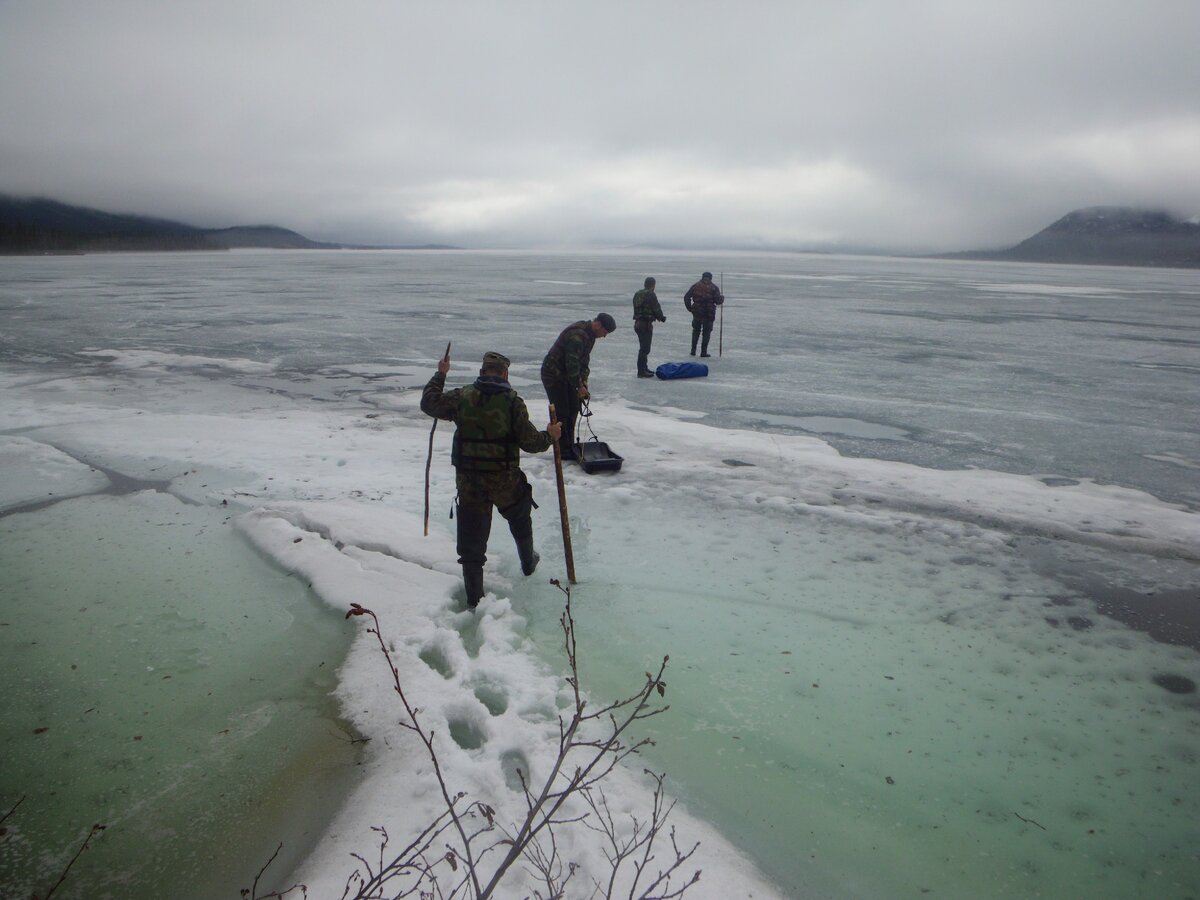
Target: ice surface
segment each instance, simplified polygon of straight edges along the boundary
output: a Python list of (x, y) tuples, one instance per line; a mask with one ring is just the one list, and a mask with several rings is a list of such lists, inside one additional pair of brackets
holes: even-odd
[[(256, 546), (313, 584), (314, 589), (340, 610), (356, 602), (377, 612), (406, 692), (420, 703), (423, 726), (439, 735), (439, 761), (452, 787), (493, 806), (504, 823), (517, 823), (522, 805), (514, 765), (539, 779), (553, 763), (564, 686), (559, 671), (542, 663), (526, 637), (527, 621), (512, 610), (511, 601), (490, 591), (475, 613), (463, 610), (456, 554), (447, 534), (425, 540), (419, 517), (355, 504), (290, 504), (248, 513), (239, 521)], [(363, 628), (349, 661), (342, 669), (340, 694), (351, 722), (373, 742), (365, 780), (314, 855), (296, 876), (320, 896), (336, 894), (349, 871), (345, 862), (371, 838), (361, 827), (367, 822), (387, 822), (389, 830), (412, 835), (441, 812), (441, 798), (433, 788), (429, 759), (414, 735), (396, 724), (402, 711), (374, 640)], [(775, 894), (708, 826), (682, 816), (688, 842), (705, 841), (705, 884), (714, 896), (765, 897)], [(604, 862), (589, 831), (567, 829), (560, 838), (559, 851), (579, 864), (588, 877), (602, 877)], [(606, 786), (615, 807), (644, 815), (650, 807), (637, 799), (647, 793), (634, 771), (621, 771)], [(520, 896), (528, 888), (507, 890), (504, 896)], [(624, 687), (637, 689), (636, 679)]]
[(0, 482), (0, 512), (37, 502), (45, 502), (98, 491), (108, 485), (108, 478), (102, 473), (73, 459), (50, 445), (20, 437), (0, 435), (0, 471), (5, 472)]
[(775, 428), (786, 429), (796, 429), (822, 435), (838, 435), (875, 440), (905, 440), (908, 435), (903, 429), (855, 419), (826, 416), (790, 416), (765, 413), (748, 414), (744, 417), (747, 425), (764, 425)]
[[(1033, 479), (978, 472), (927, 480), (892, 464), (811, 454), (804, 438), (775, 438), (772, 454), (755, 451), (724, 430), (705, 441), (704, 427), (669, 428), (682, 453), (663, 450), (669, 435), (640, 419), (621, 429), (613, 413), (604, 434), (627, 455), (620, 488), (605, 488), (580, 515), (576, 554), (592, 561), (580, 591), (581, 628), (610, 636), (615, 672), (633, 669), (658, 646), (672, 654), (673, 713), (687, 719), (684, 731), (658, 734), (654, 760), (687, 783), (686, 799), (717, 821), (742, 820), (739, 842), (781, 880), (785, 896), (891, 896), (928, 890), (955, 896), (1138, 895), (1156, 884), (1176, 893), (1194, 870), (1188, 816), (1176, 814), (1197, 799), (1185, 782), (1197, 762), (1194, 695), (1173, 698), (1152, 682), (1159, 671), (1198, 672), (1194, 651), (1166, 648), (1097, 614), (1086, 597), (1033, 570), (1012, 535), (1130, 548), (1155, 539), (1153, 526), (1140, 536), (1128, 528), (1125, 499), (1088, 485), (1052, 489)], [(1141, 866), (1152, 846), (1180, 859), (1149, 880)], [(1183, 530), (1167, 553), (1194, 553), (1194, 517), (1181, 513)], [(1172, 797), (1149, 814), (1131, 809), (1130, 795)], [(1067, 517), (1111, 523), (1103, 538), (1067, 525)], [(1138, 820), (1140, 842), (1129, 844), (1129, 816)], [(853, 495), (837, 496), (840, 476), (856, 487)], [(725, 457), (753, 465), (725, 467)]]
[(209, 368), (233, 372), (265, 374), (275, 370), (272, 364), (243, 359), (224, 359), (184, 354), (167, 353), (146, 349), (133, 351), (105, 350), (79, 350), (79, 356), (99, 358), (119, 368), (203, 369)]
[[(1197, 651), (1172, 615), (1194, 618), (1199, 540), (1194, 381), (1181, 369), (1196, 357), (1195, 275), (848, 259), (746, 258), (725, 265), (725, 352), (703, 384), (637, 381), (629, 317), (593, 352), (594, 428), (626, 460), (619, 474), (566, 473), (579, 584), (574, 591), (585, 685), (599, 699), (625, 694), (667, 653), (669, 713), (652, 721), (650, 767), (667, 772), (682, 840), (702, 839), (700, 897), (1186, 896), (1200, 878), (1194, 824), (1200, 811), (1198, 695), (1163, 688), (1200, 681)], [(550, 457), (527, 457), (542, 568), (525, 580), (503, 526), (494, 528), (480, 613), (464, 612), (448, 511), (454, 491), (447, 426), (435, 432), (431, 536), (422, 538), (423, 474), (430, 422), (417, 411), (418, 388), (453, 337), (451, 384), (470, 380), (484, 349), (504, 349), (514, 360), (513, 378), (539, 418), (538, 362), (561, 324), (605, 310), (618, 314), (646, 274), (656, 274), (664, 299), (682, 292), (713, 260), (615, 256), (241, 254), (225, 257), (24, 261), (68, 274), (87, 264), (111, 281), (108, 311), (78, 299), (88, 338), (45, 337), (37, 314), (64, 313), (61, 293), (18, 305), (2, 350), (5, 475), (51, 463), (72, 479), (96, 464), (130, 479), (157, 480), (180, 501), (232, 517), (245, 541), (339, 612), (355, 601), (378, 611), (404, 678), (439, 736), (450, 783), (514, 816), (514, 761), (542, 768), (561, 699), (560, 595), (545, 579), (564, 575)], [(401, 729), (386, 667), (355, 620), (355, 644), (339, 674), (338, 704), (368, 743), (362, 779), (299, 872), (314, 896), (338, 896), (354, 851), (370, 851), (376, 824), (399, 836), (434, 813), (424, 759)], [(681, 305), (664, 303), (670, 324), (656, 331), (654, 359), (672, 358), (686, 341)], [(642, 809), (650, 794), (634, 768), (611, 786), (621, 808)], [(1116, 597), (1157, 618), (1159, 641), (1110, 614)], [(569, 852), (594, 871), (595, 848), (570, 838)], [(147, 306), (169, 284), (176, 301)], [(1146, 355), (1174, 368), (1145, 368)]]
[(230, 529), (228, 511), (147, 490), (124, 496), (86, 496), (0, 518), (0, 647), (8, 673), (0, 713), (0, 783), (7, 811), (23, 796), (22, 806), (9, 820), (0, 865), (4, 897), (46, 892), (94, 821), (108, 828), (67, 882), (64, 896), (97, 900), (120, 897), (235, 896), (283, 839), (290, 862), (297, 862), (316, 838), (314, 824), (290, 819), (332, 802), (330, 787), (343, 790), (355, 756), (348, 737), (335, 728), (321, 694), (333, 687), (335, 666), (348, 642), (332, 627), (340, 618), (312, 607), (303, 586), (267, 564)]

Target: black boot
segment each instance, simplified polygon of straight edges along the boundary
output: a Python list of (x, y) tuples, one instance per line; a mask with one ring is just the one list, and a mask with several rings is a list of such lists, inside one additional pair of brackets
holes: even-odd
[(534, 573), (540, 560), (540, 555), (535, 551), (532, 533), (528, 535), (515, 540), (523, 574), (528, 577)]
[(472, 609), (476, 608), (484, 595), (482, 566), (465, 564), (462, 566), (467, 606)]
[(483, 507), (468, 506), (459, 503), (457, 513), (457, 547), (462, 568), (467, 604), (471, 608), (475, 608), (484, 594), (483, 581), (483, 568), (486, 561), (486, 549), (491, 527), (491, 506)]
[(527, 576), (532, 575), (538, 564), (540, 557), (534, 549), (531, 513), (535, 505), (532, 498), (532, 489), (526, 481), (517, 500), (509, 506), (499, 510), (500, 514), (508, 521), (509, 527), (517, 549), (523, 574)]

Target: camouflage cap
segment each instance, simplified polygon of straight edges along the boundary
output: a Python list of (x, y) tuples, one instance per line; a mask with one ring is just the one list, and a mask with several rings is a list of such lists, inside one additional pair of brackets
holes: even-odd
[(612, 316), (606, 313), (600, 313), (596, 316), (596, 320), (599, 321), (607, 333), (610, 333), (616, 329), (616, 322)]
[(510, 359), (500, 353), (492, 351), (489, 351), (484, 354), (482, 362), (484, 366), (494, 365), (495, 366), (501, 366), (506, 369), (510, 368), (511, 363)]

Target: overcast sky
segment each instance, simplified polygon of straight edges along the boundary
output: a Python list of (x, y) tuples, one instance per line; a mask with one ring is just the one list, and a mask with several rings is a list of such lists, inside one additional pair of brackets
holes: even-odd
[(929, 251), (1009, 246), (1075, 208), (1096, 205), (1161, 206), (1189, 218), (1200, 213), (1200, 0), (941, 0), (722, 2), (695, 0), (330, 2), (238, 0), (0, 0), (0, 190), (214, 226), (274, 222), (319, 239), (381, 243), (440, 242), (476, 247), (616, 245), (842, 247)]

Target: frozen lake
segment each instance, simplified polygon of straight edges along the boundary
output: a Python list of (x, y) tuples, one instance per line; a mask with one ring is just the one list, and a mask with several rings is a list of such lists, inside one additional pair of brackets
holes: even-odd
[[(474, 795), (505, 794), (504, 763), (517, 751), (537, 765), (563, 666), (558, 629), (561, 596), (545, 579), (564, 576), (550, 457), (527, 457), (542, 569), (522, 580), (506, 533), (494, 527), (481, 614), (463, 614), (453, 544), (448, 426), (437, 429), (430, 538), (419, 535), (428, 424), (416, 399), (447, 341), (453, 341), (451, 385), (471, 381), (485, 349), (504, 351), (536, 421), (545, 415), (537, 368), (565, 324), (610, 311), (620, 326), (592, 352), (593, 428), (627, 460), (615, 476), (568, 471), (584, 683), (598, 697), (622, 695), (667, 653), (670, 712), (651, 721), (651, 763), (682, 803), (679, 828), (702, 836), (700, 897), (1192, 896), (1200, 879), (1195, 823), (1200, 815), (1200, 418), (1200, 272), (791, 255), (239, 252), (0, 260), (0, 641), (6, 657), (0, 807), (26, 797), (0, 854), (0, 880), (27, 891), (32, 870), (66, 860), (93, 820), (113, 823), (71, 874), (76, 896), (162, 896), (162, 884), (139, 870), (137, 846), (162, 846), (154, 866), (216, 896), (229, 886), (206, 883), (215, 863), (246, 887), (280, 835), (313, 896), (339, 896), (352, 850), (370, 847), (372, 824), (401, 832), (424, 807), (369, 646), (339, 612), (372, 596), (431, 715), (478, 737), (446, 747), (451, 770)], [(707, 380), (637, 380), (629, 297), (652, 274), (668, 321), (657, 329), (650, 365), (685, 358), (690, 332), (681, 296), (704, 268), (720, 274), (728, 301)], [(241, 809), (275, 808), (276, 819), (219, 816), (232, 790)], [(644, 786), (632, 779), (613, 788), (634, 804)]]

